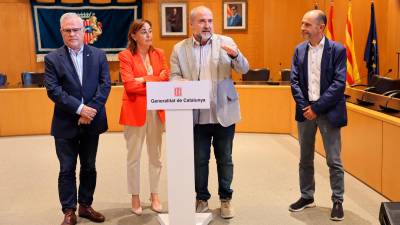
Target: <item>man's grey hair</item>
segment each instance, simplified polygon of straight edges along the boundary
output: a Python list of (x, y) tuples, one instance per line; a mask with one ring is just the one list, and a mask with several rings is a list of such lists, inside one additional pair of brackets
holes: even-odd
[(75, 13), (74, 13), (68, 12), (70, 13), (66, 13), (61, 16), (60, 21), (60, 26), (61, 28), (64, 21), (65, 20), (71, 18), (75, 18), (81, 21), (83, 27), (83, 21), (81, 17)]
[(211, 15), (213, 15), (211, 10), (208, 8), (204, 6), (200, 6), (193, 8), (190, 13), (190, 21), (193, 22), (198, 13), (202, 11), (206, 11), (210, 12)]

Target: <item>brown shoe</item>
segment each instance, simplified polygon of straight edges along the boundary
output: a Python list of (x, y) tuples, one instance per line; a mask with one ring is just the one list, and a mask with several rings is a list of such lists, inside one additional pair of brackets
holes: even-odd
[(65, 212), (63, 223), (62, 221), (61, 225), (75, 225), (77, 222), (77, 218), (75, 214), (75, 211), (71, 210)]
[(99, 223), (105, 221), (105, 217), (100, 213), (94, 210), (91, 206), (87, 206), (80, 204), (79, 207), (78, 214), (79, 216), (90, 220), (91, 221)]

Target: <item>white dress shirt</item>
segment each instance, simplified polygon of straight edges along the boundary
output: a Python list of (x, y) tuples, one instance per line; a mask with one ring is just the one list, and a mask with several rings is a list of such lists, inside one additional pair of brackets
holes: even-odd
[(309, 42), (308, 59), (308, 93), (309, 101), (317, 101), (320, 97), (320, 84), (321, 66), (322, 56), (324, 48), (325, 41), (325, 37), (324, 36), (317, 46), (312, 46)]
[(196, 70), (199, 74), (199, 80), (210, 80), (212, 84), (210, 91), (210, 109), (200, 109), (198, 124), (211, 124), (218, 123), (217, 117), (216, 106), (217, 92), (216, 94), (217, 86), (217, 82), (212, 80), (211, 67), (211, 63), (212, 41), (212, 36), (207, 42), (207, 43), (201, 46), (199, 42), (193, 38), (193, 50), (196, 61), (195, 66), (196, 64)]
[[(68, 47), (69, 53), (74, 66), (76, 72), (77, 72), (80, 83), (82, 86), (83, 72), (83, 51), (84, 45), (82, 45), (81, 49), (76, 53), (74, 50)], [(81, 100), (81, 103), (76, 112), (79, 116), (84, 105), (83, 102), (83, 97)]]

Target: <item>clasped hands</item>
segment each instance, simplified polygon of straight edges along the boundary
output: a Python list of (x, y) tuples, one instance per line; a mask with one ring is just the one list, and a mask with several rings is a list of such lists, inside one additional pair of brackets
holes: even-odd
[(312, 120), (316, 119), (317, 115), (316, 114), (312, 109), (310, 105), (304, 108), (303, 109), (303, 115), (306, 119), (311, 120)]
[(86, 125), (90, 124), (92, 120), (93, 120), (97, 113), (97, 110), (88, 106), (84, 105), (80, 113), (81, 116), (78, 121), (78, 125)]

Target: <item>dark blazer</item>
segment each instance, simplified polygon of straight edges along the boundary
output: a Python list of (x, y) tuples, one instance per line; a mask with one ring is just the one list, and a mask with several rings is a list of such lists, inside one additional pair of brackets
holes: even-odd
[(236, 14), (235, 16), (232, 16), (228, 18), (228, 26), (242, 26), (242, 17), (240, 15)]
[[(346, 60), (347, 62), (346, 50), (343, 45), (325, 38), (324, 48), (321, 63), (320, 92), (320, 96), (319, 100), (311, 105), (312, 110), (318, 115), (326, 114), (329, 121), (334, 127), (341, 127), (347, 125), (347, 118), (346, 103), (344, 94), (346, 83)], [(296, 47), (292, 63), (291, 82), (291, 88), (293, 97), (296, 103), (296, 120), (301, 122), (307, 119), (303, 116), (303, 109), (310, 104), (308, 97), (308, 54), (309, 46), (307, 40)]]
[[(48, 54), (45, 58), (45, 85), (49, 98), (55, 103), (52, 123), (51, 128), (51, 133), (54, 137), (63, 138), (70, 138), (75, 137), (82, 128), (90, 134), (99, 134), (105, 132), (108, 128), (105, 108), (105, 104), (111, 88), (110, 83), (109, 67), (106, 58), (105, 53), (97, 48), (85, 45), (83, 51), (83, 80), (81, 86), (77, 73), (73, 64), (67, 47), (64, 46)], [(81, 103), (82, 97), (84, 104), (97, 110), (97, 113), (91, 124), (78, 126), (78, 119), (81, 117), (76, 112)]]

